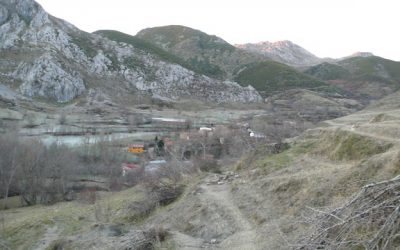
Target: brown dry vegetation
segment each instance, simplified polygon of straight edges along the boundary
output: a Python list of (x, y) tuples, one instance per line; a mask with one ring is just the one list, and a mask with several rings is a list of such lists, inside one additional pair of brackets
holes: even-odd
[[(0, 244), (6, 249), (26, 248), (53, 249), (99, 248), (104, 249), (152, 249), (158, 244), (168, 238), (169, 233), (160, 226), (144, 227), (144, 222), (148, 216), (179, 198), (188, 182), (199, 171), (185, 169), (175, 166), (168, 166), (168, 172), (166, 168), (147, 174), (143, 174), (139, 185), (119, 192), (100, 192), (92, 191), (80, 193), (80, 199), (68, 202), (61, 202), (47, 206), (38, 205), (14, 209), (5, 210), (1, 211)], [(118, 239), (118, 243), (114, 243), (115, 239)]]
[[(215, 174), (215, 169), (206, 162), (198, 162), (193, 169), (182, 169), (179, 164), (173, 164), (152, 175), (143, 174), (144, 182), (135, 188), (104, 197), (96, 197), (94, 204), (78, 203), (82, 211), (92, 211), (78, 219), (59, 207), (68, 204), (68, 211), (77, 211), (76, 202), (64, 203), (55, 205), (62, 214), (56, 213), (47, 218), (43, 213), (43, 207), (24, 208), (34, 210), (36, 221), (31, 223), (23, 209), (17, 209), (23, 216), (16, 224), (13, 213), (5, 212), (3, 232), (8, 232), (7, 237), (1, 241), (12, 246), (25, 246), (16, 233), (19, 229), (31, 239), (27, 245), (37, 243), (39, 239), (51, 238), (53, 243), (65, 246), (74, 246), (81, 244), (86, 247), (100, 247), (112, 250), (110, 234), (120, 234), (118, 241), (145, 242), (147, 246), (171, 249), (180, 249), (189, 246), (228, 249), (283, 249), (296, 248), (313, 249), (317, 247), (332, 249), (356, 249), (372, 245), (377, 249), (393, 249), (399, 246), (397, 225), (398, 185), (368, 185), (377, 182), (384, 182), (400, 174), (400, 144), (398, 130), (400, 115), (397, 111), (381, 112), (363, 112), (328, 122), (324, 126), (310, 130), (296, 138), (274, 146), (263, 143), (241, 144), (249, 153), (233, 166), (221, 164), (221, 174)], [(54, 225), (68, 232), (65, 237), (50, 237)], [(230, 178), (226, 172), (233, 169), (238, 172), (238, 178)], [(80, 232), (90, 243), (83, 243), (75, 237)], [(91, 231), (101, 234), (101, 239), (96, 244)], [(69, 223), (60, 223), (58, 218), (70, 218)], [(208, 172), (197, 175), (199, 167)], [(353, 220), (353, 216), (362, 216), (362, 220)], [(232, 157), (229, 149), (224, 157)], [(378, 209), (367, 210), (375, 205)], [(182, 182), (187, 187), (183, 190)]]
[[(259, 236), (265, 238), (260, 248), (267, 249), (285, 249), (300, 246), (295, 239), (306, 238), (315, 230), (314, 225), (325, 228), (323, 218), (327, 219), (332, 208), (345, 206), (345, 202), (365, 185), (393, 178), (399, 174), (399, 156), (400, 152), (399, 137), (386, 136), (384, 132), (391, 133), (390, 129), (381, 131), (382, 126), (393, 126), (393, 119), (391, 124), (382, 124), (383, 120), (381, 115), (369, 123), (375, 115), (357, 114), (352, 117), (347, 117), (339, 121), (332, 126), (310, 130), (292, 142), (290, 148), (278, 154), (272, 154), (264, 148), (260, 148), (248, 157), (243, 159), (236, 167), (248, 178), (250, 184), (246, 185), (235, 184), (233, 192), (244, 212), (258, 224)], [(346, 238), (336, 238), (330, 234), (320, 238), (318, 244), (326, 244), (321, 248), (336, 249), (347, 249), (351, 245), (366, 246), (371, 236), (378, 234), (384, 223), (361, 224), (362, 228), (358, 238), (353, 237), (355, 232), (351, 230), (346, 231)], [(393, 209), (380, 215), (380, 222), (391, 218), (391, 214), (399, 204), (398, 200), (391, 205)], [(391, 249), (395, 246), (399, 247), (397, 236), (389, 235), (391, 245), (382, 249)], [(303, 242), (303, 246), (308, 249), (315, 249), (316, 245), (308, 245)], [(388, 199), (393, 200), (395, 196), (389, 194)], [(358, 127), (351, 126), (358, 120)], [(355, 213), (364, 211), (353, 208)], [(331, 225), (338, 221), (332, 218)], [(366, 207), (374, 205), (365, 203)], [(382, 239), (377, 246), (386, 240)], [(364, 129), (368, 125), (368, 132)], [(346, 207), (347, 211), (352, 207)], [(343, 221), (347, 218), (343, 215)], [(348, 230), (344, 228), (339, 230)]]

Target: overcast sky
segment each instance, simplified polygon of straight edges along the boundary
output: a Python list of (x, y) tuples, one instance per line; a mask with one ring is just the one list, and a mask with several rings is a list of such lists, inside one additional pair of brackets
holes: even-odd
[(400, 62), (400, 35), (399, 31), (400, 17), (400, 1), (395, 0), (250, 0), (141, 0), (37, 0), (50, 14), (68, 21), (83, 30), (90, 32), (100, 29), (113, 29), (134, 35), (141, 29), (158, 26), (177, 24), (186, 26), (201, 30), (209, 34), (217, 35), (232, 44), (266, 41), (290, 40), (294, 42), (320, 57), (343, 57), (358, 51), (368, 51), (380, 56), (395, 60)]

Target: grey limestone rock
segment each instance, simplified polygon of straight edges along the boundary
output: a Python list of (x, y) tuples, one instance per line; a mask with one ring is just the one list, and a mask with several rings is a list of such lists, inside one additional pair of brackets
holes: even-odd
[(197, 74), (179, 65), (161, 60), (158, 56), (129, 44), (112, 41), (100, 35), (83, 32), (67, 22), (51, 16), (38, 4), (32, 0), (0, 0), (0, 53), (6, 53), (10, 48), (21, 55), (9, 57), (8, 62), (17, 65), (16, 69), (8, 70), (4, 67), (0, 67), (0, 73), (7, 75), (22, 82), (19, 87), (19, 92), (28, 97), (38, 96), (54, 100), (58, 102), (67, 102), (84, 93), (88, 89), (97, 85), (96, 79), (113, 79), (113, 84), (119, 84), (117, 88), (123, 90), (132, 91), (141, 90), (152, 94), (154, 98), (163, 98), (167, 100), (192, 99), (221, 103), (226, 102), (258, 102), (263, 100), (255, 89), (242, 87), (233, 82), (218, 80)]
[(84, 93), (85, 91), (85, 86), (83, 80), (78, 72), (65, 70), (57, 63), (52, 60), (51, 56), (47, 55), (43, 55), (43, 56), (31, 63), (22, 63), (14, 73), (15, 77), (20, 78), (23, 82), (20, 88), (21, 93), (30, 97), (39, 96), (53, 99), (58, 102), (67, 102)]

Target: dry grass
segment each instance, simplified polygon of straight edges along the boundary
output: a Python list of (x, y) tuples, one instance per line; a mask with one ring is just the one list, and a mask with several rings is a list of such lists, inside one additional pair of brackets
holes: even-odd
[[(49, 241), (48, 233), (51, 228), (55, 228), (57, 235), (52, 235), (50, 239), (56, 243), (66, 237), (72, 238), (78, 235), (90, 234), (94, 226), (104, 225), (124, 224), (128, 229), (134, 225), (141, 225), (147, 217), (156, 211), (158, 207), (167, 205), (173, 202), (180, 197), (184, 190), (186, 180), (179, 169), (171, 167), (143, 176), (145, 178), (142, 183), (132, 188), (118, 192), (93, 192), (88, 196), (84, 196), (91, 201), (83, 201), (79, 200), (71, 202), (62, 202), (49, 206), (38, 205), (34, 206), (7, 210), (3, 211), (4, 222), (2, 225), (1, 230), (6, 246), (12, 249), (19, 248), (31, 248), (42, 241)], [(147, 244), (153, 245), (153, 241), (161, 242), (165, 240), (167, 236), (167, 232), (161, 228), (154, 228), (154, 230), (149, 230), (145, 236)]]
[(347, 131), (339, 130), (334, 131), (330, 131), (324, 132), (318, 142), (318, 148), (313, 152), (318, 154), (327, 155), (331, 160), (338, 161), (345, 161), (360, 160), (372, 156), (376, 154), (380, 154), (386, 151), (391, 148), (394, 144), (387, 142), (378, 140), (373, 138), (369, 138), (358, 134)]
[[(266, 148), (258, 148), (248, 157), (241, 160), (236, 169), (240, 170), (242, 176), (247, 176), (250, 180), (245, 184), (235, 183), (234, 195), (248, 217), (253, 218), (259, 226), (259, 231), (265, 233), (261, 249), (287, 249), (297, 244), (296, 240), (311, 229), (308, 215), (313, 211), (330, 211), (334, 208), (340, 206), (366, 184), (373, 182), (377, 182), (392, 178), (400, 173), (400, 148), (395, 135), (385, 135), (397, 129), (392, 120), (390, 122), (391, 130), (380, 129), (389, 122), (381, 122), (369, 123), (373, 115), (367, 114), (358, 114), (357, 117), (347, 117), (340, 120), (341, 124), (337, 122), (327, 127), (311, 130), (293, 141), (290, 148), (278, 154), (270, 154)], [(362, 237), (369, 237), (368, 226), (363, 227), (355, 229)], [(348, 128), (360, 117), (363, 121), (352, 131)], [(359, 130), (369, 125), (368, 131), (364, 130)], [(378, 112), (379, 118), (383, 118)], [(282, 245), (282, 241), (287, 243)]]
[(95, 204), (84, 204), (76, 202), (63, 202), (48, 206), (39, 205), (7, 210), (3, 211), (4, 221), (3, 225), (0, 229), (7, 245), (12, 249), (21, 248), (23, 249), (32, 247), (38, 240), (42, 238), (48, 227), (57, 226), (61, 236), (67, 236), (72, 235), (82, 231), (89, 230), (94, 223), (109, 221), (119, 222), (125, 214), (127, 208), (127, 204), (141, 200), (144, 200), (144, 194), (140, 187), (135, 187), (127, 190), (111, 194), (105, 194), (103, 198), (97, 200)]

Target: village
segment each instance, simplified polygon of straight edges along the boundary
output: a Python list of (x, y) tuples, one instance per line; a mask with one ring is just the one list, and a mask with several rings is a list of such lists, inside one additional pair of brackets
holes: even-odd
[(189, 121), (185, 119), (165, 118), (153, 118), (152, 122), (165, 128), (172, 128), (177, 131), (160, 133), (155, 136), (153, 140), (139, 140), (133, 141), (126, 146), (120, 145), (126, 153), (126, 161), (121, 166), (121, 176), (128, 178), (129, 174), (133, 174), (136, 172), (153, 172), (172, 161), (179, 162), (187, 166), (192, 166), (194, 160), (213, 161), (218, 161), (225, 155), (233, 153), (232, 143), (236, 143), (231, 138), (236, 136), (245, 137), (249, 143), (255, 143), (261, 140), (265, 140), (266, 136), (251, 129), (248, 123), (240, 123), (232, 125), (208, 123), (207, 126), (192, 127)]

